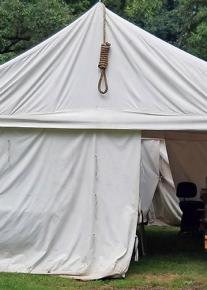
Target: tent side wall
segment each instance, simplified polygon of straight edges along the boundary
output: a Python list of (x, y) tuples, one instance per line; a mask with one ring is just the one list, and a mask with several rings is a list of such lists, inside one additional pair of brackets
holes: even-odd
[(94, 279), (116, 275), (124, 275), (128, 268), (132, 253), (136, 229), (139, 188), (139, 175), (141, 143), (140, 133), (131, 131), (125, 132), (115, 131), (107, 132), (87, 131), (16, 129), (0, 129), (0, 150), (5, 153), (0, 155), (0, 179), (1, 183), (0, 200), (0, 271), (15, 272), (25, 272), (47, 274), (66, 274), (81, 279)]

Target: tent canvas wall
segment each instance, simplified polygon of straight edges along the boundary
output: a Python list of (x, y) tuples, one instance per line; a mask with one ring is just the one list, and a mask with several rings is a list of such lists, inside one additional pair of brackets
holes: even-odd
[(145, 224), (146, 223), (157, 225), (168, 225), (177, 226), (180, 224), (182, 213), (179, 206), (179, 201), (176, 195), (176, 190), (172, 176), (167, 152), (166, 147), (165, 141), (161, 139), (155, 139), (143, 138), (141, 144), (140, 180), (139, 195), (139, 211), (142, 210)]
[(0, 129), (0, 146), (2, 154), (0, 158), (1, 172), (0, 179), (1, 183), (0, 198), (0, 271), (17, 272), (26, 272), (42, 274), (65, 274), (83, 279), (97, 279), (105, 276), (116, 275), (122, 275), (127, 271), (134, 244), (134, 238), (136, 229), (139, 186), (140, 133), (135, 131), (98, 132), (92, 131), (33, 129), (18, 129)]
[(82, 279), (91, 279), (125, 274), (129, 265), (134, 239), (138, 207), (141, 130), (207, 130), (207, 116), (206, 85), (207, 67), (206, 63), (164, 42), (106, 10), (107, 27), (107, 39), (111, 44), (110, 62), (107, 72), (109, 91), (105, 96), (98, 94), (97, 85), (100, 73), (97, 67), (102, 38), (104, 5), (99, 3), (73, 23), (44, 42), (0, 67), (0, 111), (1, 143), (0, 175), (2, 187), (0, 194), (0, 233), (0, 271), (67, 274)]

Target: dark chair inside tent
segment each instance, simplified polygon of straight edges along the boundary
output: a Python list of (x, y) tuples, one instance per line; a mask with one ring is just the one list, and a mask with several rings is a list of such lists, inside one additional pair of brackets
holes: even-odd
[(180, 201), (179, 205), (183, 213), (181, 221), (181, 233), (184, 232), (188, 232), (197, 233), (199, 230), (199, 226), (202, 213), (198, 210), (204, 208), (204, 203), (201, 201), (194, 200), (190, 200), (190, 198), (192, 198), (196, 196), (197, 192), (197, 185), (191, 182), (182, 182), (178, 184), (177, 189), (177, 196), (180, 200)]

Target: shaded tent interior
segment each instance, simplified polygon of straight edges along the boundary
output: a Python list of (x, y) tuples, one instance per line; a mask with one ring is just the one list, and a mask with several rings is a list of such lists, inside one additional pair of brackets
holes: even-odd
[(187, 131), (183, 132), (179, 131), (170, 131), (166, 132), (162, 131), (157, 132), (153, 131), (152, 132), (148, 131), (143, 132), (143, 136), (147, 137), (160, 138), (165, 140), (170, 164), (170, 167), (172, 171), (174, 181), (176, 187), (179, 182), (188, 181), (196, 183), (198, 190), (198, 194), (197, 198), (199, 198), (200, 193), (201, 189), (206, 187), (207, 167), (207, 157), (206, 153), (207, 147), (207, 134), (204, 132), (197, 132)]
[(101, 96), (96, 88), (100, 73), (97, 67), (100, 50), (103, 13), (104, 6), (99, 3), (73, 23), (52, 37), (18, 57), (0, 67), (0, 150), (5, 153), (0, 156), (1, 181), (0, 202), (0, 271), (33, 273), (38, 274), (65, 274), (71, 277), (85, 280), (102, 278), (108, 276), (124, 276), (128, 269), (133, 249), (139, 205), (141, 138), (165, 139), (175, 184), (184, 179), (193, 180), (201, 189), (205, 181), (205, 171), (206, 145), (205, 133), (192, 133), (187, 131), (207, 132), (207, 102), (206, 89), (207, 64), (200, 60), (162, 41), (119, 17), (106, 9), (107, 25), (107, 38), (112, 44), (109, 65), (107, 72), (109, 90), (106, 96)]

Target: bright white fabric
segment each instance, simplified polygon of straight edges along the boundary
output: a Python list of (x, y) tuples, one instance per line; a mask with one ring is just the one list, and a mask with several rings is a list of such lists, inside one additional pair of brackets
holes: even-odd
[(147, 219), (147, 215), (149, 211), (159, 180), (159, 169), (160, 147), (160, 141), (147, 139), (143, 139), (142, 142), (141, 152), (140, 173), (140, 206), (143, 213), (144, 218), (145, 222)]
[(136, 132), (110, 132), (50, 130), (10, 129), (0, 129), (0, 151), (5, 153), (0, 155), (0, 271), (15, 272), (24, 272), (49, 274), (65, 274), (82, 279), (94, 279), (116, 275), (124, 275), (128, 268), (132, 253), (136, 229), (139, 192), (139, 175), (141, 142), (140, 133)]
[(207, 130), (207, 84), (206, 80), (207, 74), (207, 63), (176, 48), (153, 36), (116, 15), (108, 10), (106, 11), (107, 23), (107, 39), (111, 44), (111, 50), (107, 74), (109, 86), (109, 92), (104, 96), (99, 94), (97, 85), (100, 74), (98, 67), (100, 47), (102, 41), (103, 21), (103, 4), (99, 3), (73, 23), (52, 37), (18, 57), (0, 67), (0, 127), (9, 127), (68, 128), (134, 129), (161, 130)]
[(163, 225), (179, 225), (180, 223), (182, 213), (179, 206), (179, 201), (176, 196), (176, 192), (175, 187), (172, 176), (165, 144), (164, 140), (152, 139), (142, 139), (141, 157), (140, 172), (140, 207), (144, 215), (144, 221), (148, 220), (150, 224)]
[(161, 225), (165, 224), (175, 226), (179, 225), (181, 220), (182, 212), (179, 206), (179, 200), (176, 195), (176, 191), (174, 183), (171, 172), (171, 169), (169, 163), (168, 154), (167, 154), (165, 141), (161, 140), (160, 143), (160, 179), (154, 196), (151, 211), (151, 215), (153, 211), (153, 216), (154, 224)]

